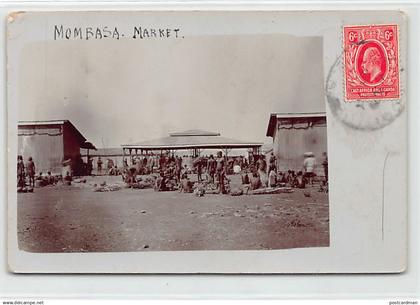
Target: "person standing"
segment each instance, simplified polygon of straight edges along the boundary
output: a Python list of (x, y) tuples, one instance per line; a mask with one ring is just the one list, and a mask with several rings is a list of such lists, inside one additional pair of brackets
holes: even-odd
[(102, 157), (98, 157), (97, 164), (97, 168), (98, 174), (101, 174), (102, 170), (102, 166), (103, 162), (101, 158)]
[(161, 154), (159, 160), (159, 169), (161, 170), (165, 170), (166, 164), (166, 158), (164, 154)]
[(304, 160), (304, 170), (305, 174), (304, 175), (308, 182), (308, 184), (313, 184), (313, 178), (315, 175), (316, 160), (313, 153), (311, 152), (307, 152), (309, 153), (305, 153), (306, 158)]
[(107, 161), (107, 173), (109, 174), (114, 165), (113, 162), (113, 160), (108, 158)]
[(258, 171), (262, 171), (262, 172), (266, 173), (267, 167), (265, 158), (262, 154), (260, 157), (259, 155), (259, 158), (257, 162), (258, 170)]
[(148, 161), (146, 156), (144, 156), (142, 160), (143, 167), (144, 173), (144, 174), (148, 174), (148, 168), (147, 164), (148, 166)]
[(234, 174), (238, 174), (240, 173), (242, 169), (240, 164), (240, 160), (239, 162), (238, 158), (235, 158), (233, 165), (233, 170)]
[(197, 176), (198, 182), (201, 182), (202, 180), (202, 167), (203, 163), (201, 157), (198, 157), (195, 162), (196, 172), (197, 170)]
[(223, 157), (223, 155), (221, 151), (219, 151), (217, 155), (216, 166), (216, 173), (218, 178), (219, 188), (219, 192), (222, 194), (226, 194), (226, 191), (224, 183), (225, 171), (226, 163)]
[(35, 187), (35, 165), (33, 161), (32, 157), (29, 157), (26, 167), (27, 174), (29, 179), (29, 186)]
[(269, 174), (269, 187), (272, 187), (273, 188), (277, 186), (277, 176), (276, 169), (275, 167), (271, 167)]
[(93, 159), (90, 157), (88, 157), (87, 164), (87, 175), (90, 175), (88, 176), (92, 175), (93, 163)]
[(22, 187), (21, 188), (25, 187), (25, 166), (23, 161), (23, 157), (20, 155), (18, 155), (17, 160), (17, 173), (18, 187)]
[(175, 172), (176, 180), (179, 184), (181, 180), (182, 163), (182, 158), (178, 156), (176, 157), (175, 158)]
[(139, 175), (143, 175), (143, 162), (139, 157), (137, 158), (136, 159), (136, 163), (135, 165), (137, 174)]
[(271, 152), (269, 160), (269, 173), (274, 167), (274, 169), (278, 168), (276, 166), (276, 157), (275, 157), (273, 152)]
[(217, 163), (212, 154), (211, 154), (207, 163), (207, 171), (210, 177), (211, 183), (213, 183), (215, 182), (214, 179), (216, 171)]
[(323, 152), (323, 159), (322, 163), (324, 170), (325, 179), (325, 183), (328, 183), (328, 157), (326, 152)]

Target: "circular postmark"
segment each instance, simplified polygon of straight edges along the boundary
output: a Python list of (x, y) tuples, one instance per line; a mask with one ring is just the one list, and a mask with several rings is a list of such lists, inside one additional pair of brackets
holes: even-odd
[[(342, 70), (343, 64), (343, 54), (340, 54), (335, 60), (328, 72), (326, 80), (325, 89), (328, 105), (333, 115), (342, 123), (349, 128), (362, 131), (372, 131), (380, 129), (392, 123), (404, 110), (404, 104), (401, 98), (385, 100), (381, 99), (375, 100), (375, 99), (356, 101), (345, 101), (344, 96), (343, 80), (344, 74)], [(371, 84), (375, 84), (375, 79), (373, 79)], [(365, 47), (365, 54), (369, 47)], [(363, 61), (363, 54), (361, 57), (361, 61)], [(370, 81), (370, 78), (366, 80), (364, 81)], [(401, 91), (401, 96), (404, 94)]]

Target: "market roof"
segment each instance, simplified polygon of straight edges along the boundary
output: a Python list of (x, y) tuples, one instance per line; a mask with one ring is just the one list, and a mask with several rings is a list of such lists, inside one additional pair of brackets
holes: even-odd
[(180, 136), (220, 136), (220, 133), (213, 132), (200, 130), (189, 130), (187, 131), (171, 133), (169, 134), (171, 137)]
[(29, 128), (39, 126), (65, 126), (69, 128), (76, 136), (79, 140), (79, 144), (80, 148), (97, 150), (96, 149), (96, 148), (92, 143), (87, 141), (87, 140), (73, 124), (68, 120), (41, 120), (37, 121), (19, 121), (18, 123), (18, 127), (25, 127)]
[[(95, 152), (89, 152), (89, 156), (93, 157), (102, 156), (106, 157), (117, 156), (123, 156), (123, 149), (120, 147), (116, 147), (118, 148), (97, 148)], [(82, 156), (87, 156), (88, 154), (86, 150), (84, 149), (80, 151)]]
[(122, 147), (128, 149), (141, 149), (148, 150), (171, 149), (192, 149), (196, 148), (209, 149), (234, 148), (254, 148), (261, 147), (263, 143), (243, 141), (220, 136), (220, 133), (197, 130), (191, 130), (183, 132), (171, 133), (169, 136), (153, 140), (129, 144), (123, 144)]
[(277, 119), (286, 119), (313, 118), (319, 118), (326, 117), (326, 112), (312, 112), (310, 113), (271, 113), (269, 120), (269, 123), (267, 129), (266, 136), (268, 136), (273, 137), (274, 133), (274, 130), (276, 125)]

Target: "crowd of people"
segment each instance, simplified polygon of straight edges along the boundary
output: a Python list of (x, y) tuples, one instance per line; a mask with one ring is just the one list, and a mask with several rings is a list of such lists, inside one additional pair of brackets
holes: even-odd
[[(211, 155), (194, 157), (191, 163), (185, 164), (184, 157), (167, 154), (132, 157), (129, 166), (127, 158), (123, 159), (122, 169), (118, 167), (112, 159), (107, 159), (105, 167), (102, 158), (98, 157), (96, 162), (98, 174), (121, 175), (123, 180), (128, 184), (137, 183), (137, 176), (157, 174), (155, 189), (159, 191), (178, 189), (185, 192), (191, 192), (195, 182), (215, 185), (220, 193), (228, 193), (229, 183), (228, 175), (240, 174), (244, 185), (249, 185), (251, 190), (268, 187), (288, 186), (298, 188), (304, 188), (308, 185), (313, 185), (316, 178), (316, 169), (318, 164), (314, 154), (310, 152), (304, 153), (304, 160), (300, 171), (290, 170), (283, 172), (277, 170), (279, 166), (277, 159), (272, 152), (269, 156), (261, 155), (249, 155), (248, 159), (243, 156), (227, 157), (220, 150), (216, 156)], [(55, 178), (49, 171), (45, 176), (43, 173), (35, 174), (35, 163), (32, 157), (28, 157), (26, 164), (20, 154), (17, 160), (17, 179), (19, 188), (29, 187), (34, 189), (36, 180), (40, 180), (39, 185), (55, 184), (57, 180), (70, 181), (72, 176), (92, 175), (93, 159), (88, 157), (86, 164), (79, 155), (79, 157), (72, 160), (65, 160), (62, 165), (68, 167), (65, 174)], [(328, 159), (325, 151), (322, 155), (322, 165), (324, 172), (323, 186), (328, 187)], [(196, 175), (195, 181), (191, 181), (191, 173)]]
[(172, 190), (176, 188), (184, 192), (192, 192), (193, 182), (190, 175), (194, 173), (197, 177), (197, 182), (202, 183), (206, 182), (216, 184), (221, 193), (226, 193), (226, 184), (228, 180), (226, 179), (227, 159), (223, 156), (222, 152), (218, 152), (216, 156), (211, 155), (208, 157), (195, 157), (191, 166), (184, 164), (184, 159), (179, 156), (163, 154), (156, 158), (155, 156), (149, 157), (141, 157), (133, 158), (130, 167), (126, 159), (123, 160), (123, 165), (122, 176), (124, 181), (129, 184), (135, 183), (137, 175), (144, 175), (158, 173), (155, 189), (161, 191)]
[[(183, 158), (179, 156), (162, 154), (158, 157), (138, 157), (131, 160), (132, 165), (129, 166), (127, 160), (123, 161), (124, 167), (121, 173), (124, 180), (128, 183), (135, 183), (137, 175), (157, 173), (159, 175), (155, 189), (161, 191), (179, 189), (186, 192), (191, 192), (194, 182), (205, 184), (214, 184), (220, 193), (228, 193), (230, 179), (229, 181), (228, 175), (237, 174), (241, 174), (242, 178), (242, 184), (249, 185), (251, 190), (268, 187), (288, 186), (296, 188), (304, 188), (308, 185), (313, 185), (316, 178), (317, 161), (313, 153), (309, 152), (304, 154), (304, 159), (301, 171), (289, 170), (285, 172), (278, 171), (278, 162), (273, 153), (266, 157), (265, 155), (250, 155), (248, 159), (242, 156), (231, 157), (223, 156), (223, 152), (219, 151), (216, 156), (199, 156), (194, 158), (190, 165), (184, 164)], [(324, 178), (321, 184), (326, 188), (328, 181), (328, 163), (327, 154), (323, 152), (322, 159), (322, 166), (324, 170)], [(196, 178), (192, 182), (190, 174), (195, 174)]]
[[(308, 185), (314, 185), (315, 177), (317, 176), (316, 169), (318, 165), (315, 156), (312, 152), (306, 152), (304, 155), (304, 159), (301, 171), (289, 170), (284, 172), (276, 170), (278, 167), (277, 160), (273, 153), (270, 153), (268, 165), (266, 162), (265, 158), (261, 157), (256, 163), (254, 167), (250, 167), (249, 171), (245, 171), (242, 175), (242, 184), (249, 184), (251, 190), (267, 187), (272, 187), (287, 186), (295, 188), (304, 188)], [(324, 178), (321, 182), (321, 188), (326, 189), (328, 186), (328, 161), (327, 154), (325, 151), (322, 155), (322, 165), (324, 174)]]
[(22, 156), (18, 154), (17, 161), (17, 184), (18, 188), (24, 188), (28, 186), (33, 189), (35, 186), (35, 164), (32, 158), (33, 157), (29, 157), (25, 165), (25, 163)]
[(49, 170), (47, 173), (40, 172), (36, 175), (36, 170), (35, 163), (32, 157), (29, 157), (26, 163), (24, 161), (22, 156), (18, 154), (17, 161), (17, 184), (18, 192), (33, 192), (35, 187), (35, 186), (39, 186), (52, 185), (63, 179), (61, 175), (57, 176), (53, 175)]

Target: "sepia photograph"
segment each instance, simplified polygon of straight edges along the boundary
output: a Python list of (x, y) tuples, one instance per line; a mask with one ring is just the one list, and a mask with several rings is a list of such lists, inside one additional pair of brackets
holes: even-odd
[(14, 12), (7, 16), (7, 139), (8, 151), (7, 226), (9, 271), (16, 273), (326, 273), (402, 272), (406, 269), (407, 173), (406, 50), (407, 37), (405, 17), (399, 12), (351, 12), (269, 11), (265, 12), (201, 11), (62, 11), (58, 12)]
[[(322, 38), (285, 35), (251, 35), (169, 38), (150, 37), (148, 42), (106, 40), (92, 36), (90, 43), (64, 34), (63, 26), (55, 28), (55, 41), (27, 46), (22, 55), (21, 68), (24, 72), (20, 82), (22, 93), (19, 102), (17, 177), (18, 244), (20, 249), (29, 252), (110, 252), (184, 250), (263, 250), (305, 247), (329, 247), (329, 235), (327, 128), (323, 87)], [(141, 35), (149, 35), (145, 28)]]

